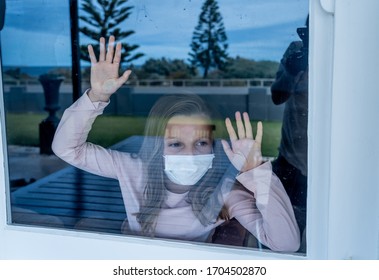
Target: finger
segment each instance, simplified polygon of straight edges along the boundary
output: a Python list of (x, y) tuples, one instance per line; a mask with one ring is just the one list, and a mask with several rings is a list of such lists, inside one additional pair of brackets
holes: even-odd
[(255, 142), (260, 144), (262, 143), (263, 131), (263, 125), (261, 121), (260, 120), (257, 124), (257, 132), (255, 140)]
[(222, 139), (221, 142), (223, 148), (225, 153), (229, 159), (230, 161), (233, 157), (233, 152), (228, 142)]
[(100, 47), (99, 62), (102, 61), (106, 60), (105, 59), (105, 40), (102, 36), (100, 39)]
[(236, 112), (235, 115), (237, 128), (238, 134), (239, 139), (242, 139), (246, 137), (245, 130), (244, 126), (242, 121), (240, 112)]
[(115, 54), (113, 59), (113, 63), (118, 64), (120, 63), (121, 59), (121, 48), (122, 46), (120, 42), (119, 41), (116, 45), (116, 49)]
[(119, 87), (120, 87), (125, 83), (126, 83), (132, 71), (130, 70), (126, 70), (123, 74), (123, 75), (118, 78), (117, 82)]
[(92, 64), (96, 64), (97, 62), (96, 56), (93, 49), (92, 45), (88, 45), (88, 50), (89, 56), (91, 63)]
[(232, 142), (236, 140), (237, 140), (237, 136), (235, 132), (231, 122), (229, 118), (226, 118), (225, 121), (225, 123), (229, 137)]
[(246, 112), (244, 112), (243, 115), (244, 122), (246, 133), (246, 138), (253, 139), (253, 133), (251, 124), (248, 113)]
[(113, 59), (114, 51), (114, 44), (115, 38), (112, 34), (112, 36), (110, 36), (108, 43), (107, 51), (106, 56), (106, 61), (112, 63)]

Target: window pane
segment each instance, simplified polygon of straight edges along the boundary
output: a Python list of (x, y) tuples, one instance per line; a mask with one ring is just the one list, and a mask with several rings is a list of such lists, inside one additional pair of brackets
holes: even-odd
[[(189, 1), (160, 1), (156, 3), (142, 1), (78, 1), (79, 31), (80, 72), (72, 76), (73, 62), (70, 19), (74, 18), (68, 3), (20, 0), (9, 3), (2, 43), (5, 106), (13, 223), (122, 234), (143, 235), (154, 237), (284, 251), (297, 251), (299, 244), (298, 222), (302, 231), (305, 226), (307, 123), (307, 30), (304, 26), (308, 8), (307, 0), (279, 1), (206, 1), (200, 4)], [(133, 69), (127, 81), (120, 87), (113, 80), (128, 69)], [(80, 87), (86, 92), (73, 104), (76, 78), (81, 78)], [(91, 73), (87, 44), (92, 44), (94, 66)], [(99, 39), (103, 35), (106, 39), (104, 51), (99, 51)], [(113, 34), (122, 46), (115, 47), (109, 36)], [(121, 57), (114, 48), (120, 48)]]
[[(70, 103), (72, 99), (70, 48), (70, 29), (68, 1), (8, 1), (6, 8), (6, 16), (5, 25), (2, 31), (2, 52), (6, 125), (6, 130), (8, 149), (9, 176), (12, 201), (12, 221), (16, 223), (60, 227), (64, 227), (62, 220), (56, 215), (47, 209), (49, 200), (55, 201), (43, 194), (28, 192), (34, 184), (40, 184), (47, 176), (67, 167), (66, 163), (52, 155), (49, 141), (53, 136), (53, 127), (59, 120), (63, 106)], [(49, 77), (56, 78), (56, 88), (45, 79)], [(43, 82), (51, 96), (45, 100)], [(60, 95), (58, 100), (53, 95), (58, 91)]]

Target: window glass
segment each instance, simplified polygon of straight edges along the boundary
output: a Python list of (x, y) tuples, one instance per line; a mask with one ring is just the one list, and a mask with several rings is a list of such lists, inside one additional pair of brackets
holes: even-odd
[(234, 1), (104, 1), (92, 0), (73, 1), (20, 0), (7, 2), (5, 26), (1, 33), (7, 144), (12, 214), (11, 223), (119, 234), (126, 234), (290, 252), (305, 252), (303, 233), (305, 226), (307, 170), (308, 38), (307, 28), (308, 0)]

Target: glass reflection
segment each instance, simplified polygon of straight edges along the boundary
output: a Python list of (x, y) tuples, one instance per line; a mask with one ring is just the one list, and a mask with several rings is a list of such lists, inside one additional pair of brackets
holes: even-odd
[[(280, 58), (287, 44), (296, 37), (296, 27), (302, 25), (303, 15), (307, 13), (308, 1), (288, 1), (284, 4), (276, 1), (268, 1), (267, 6), (256, 6), (250, 1), (228, 4), (215, 1), (206, 1), (209, 6), (216, 5), (226, 32), (227, 46), (224, 51), (228, 59), (223, 67), (211, 66), (207, 71), (207, 79), (202, 79), (204, 66), (188, 64), (188, 53), (199, 24), (206, 5), (185, 1), (152, 3), (143, 1), (127, 1), (128, 15), (120, 26), (120, 32), (132, 31), (121, 44), (129, 49), (122, 49), (122, 56), (126, 58), (120, 64), (122, 71), (129, 68), (133, 70), (126, 85), (122, 86), (106, 108), (103, 115), (97, 119), (89, 136), (89, 141), (140, 157), (140, 146), (154, 148), (153, 141), (161, 142), (166, 149), (159, 157), (162, 171), (153, 176), (170, 177), (164, 171), (165, 160), (164, 156), (184, 145), (183, 140), (190, 141), (189, 137), (176, 141), (189, 133), (180, 129), (168, 132), (171, 143), (150, 133), (149, 137), (143, 138), (145, 125), (148, 125), (147, 114), (160, 97), (174, 93), (193, 93), (201, 96), (219, 115), (210, 119), (216, 130), (199, 130), (195, 135), (202, 139), (195, 144), (198, 155), (216, 154), (211, 167), (198, 182), (202, 182), (210, 173), (214, 184), (207, 195), (199, 192), (191, 198), (195, 217), (208, 216), (204, 221), (210, 221), (223, 210), (223, 203), (215, 199), (209, 212), (204, 201), (216, 195), (230, 162), (219, 139), (228, 139), (229, 134), (223, 120), (238, 111), (249, 113), (255, 128), (257, 120), (263, 120), (264, 131), (261, 150), (265, 161), (276, 158), (280, 139), (281, 115), (285, 106), (272, 105), (269, 87), (274, 80)], [(59, 99), (55, 116), (60, 119), (64, 110), (72, 104), (70, 20), (68, 3), (25, 1), (9, 2), (6, 25), (1, 35), (6, 41), (2, 40), (5, 110), (6, 114), (10, 180), (12, 190), (13, 222), (119, 233), (122, 231), (137, 234), (125, 220), (132, 215), (146, 221), (146, 233), (150, 234), (157, 221), (153, 217), (157, 214), (146, 214), (146, 210), (128, 212), (125, 199), (116, 180), (97, 176), (71, 167), (51, 153), (42, 149), (41, 144), (46, 137), (40, 137), (40, 124), (49, 116), (46, 112), (47, 105), (42, 84), (38, 79), (46, 74), (64, 79), (59, 88)], [(254, 243), (245, 238), (244, 229), (237, 221), (231, 219), (228, 223), (233, 230), (228, 231), (223, 227), (212, 228), (217, 234), (205, 240), (224, 244), (243, 245)], [(91, 16), (85, 3), (94, 2), (93, 10), (99, 7), (97, 1), (79, 1), (79, 15), (86, 18), (80, 20), (82, 55), (87, 52), (86, 45), (91, 43), (97, 55), (98, 38), (102, 35), (108, 39), (111, 32), (101, 34), (99, 26), (95, 26), (93, 36), (84, 36), (83, 28), (88, 27)], [(89, 64), (84, 58), (81, 62), (82, 89), (89, 88)], [(258, 14), (279, 13), (264, 25)], [(241, 13), (234, 17), (227, 11), (239, 11), (250, 10), (252, 15), (248, 16)], [(171, 17), (162, 17), (161, 10), (170, 11)], [(160, 195), (151, 196), (151, 201), (164, 199)], [(168, 158), (168, 165), (175, 166), (177, 161)], [(266, 42), (262, 47), (254, 43), (260, 40)], [(35, 20), (35, 14), (46, 15)], [(171, 237), (189, 240), (181, 236)], [(293, 18), (282, 18), (289, 14)], [(186, 166), (197, 165), (189, 162)], [(274, 4), (277, 8), (269, 10)], [(236, 241), (238, 235), (244, 236)], [(211, 145), (211, 154), (207, 149)], [(233, 185), (238, 183), (234, 178)]]

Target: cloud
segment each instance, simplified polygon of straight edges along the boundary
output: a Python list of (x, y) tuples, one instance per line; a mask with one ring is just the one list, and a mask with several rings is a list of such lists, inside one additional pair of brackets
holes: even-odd
[[(308, 0), (238, 0), (219, 0), (218, 3), (224, 22), (226, 29), (230, 31), (239, 29), (264, 27), (286, 23), (294, 21), (294, 20), (304, 22), (307, 15), (308, 5)], [(177, 27), (192, 31), (197, 23), (203, 1), (197, 0), (178, 0), (174, 1), (170, 0), (151, 1), (143, 0), (134, 0), (129, 1), (134, 7), (134, 11), (130, 23), (134, 28), (143, 34), (153, 34), (155, 29), (169, 30), (175, 27)]]
[(284, 24), (288, 24), (289, 22), (298, 21), (304, 22), (308, 12), (308, 0), (287, 0), (283, 1), (273, 0), (236, 1), (228, 0), (220, 0), (219, 5), (224, 19), (225, 25), (228, 30), (235, 30), (249, 28), (260, 28)]
[(139, 34), (146, 36), (153, 35), (157, 32), (175, 32), (179, 30), (191, 33), (197, 22), (198, 16), (200, 12), (201, 1), (193, 1), (185, 0), (173, 1), (163, 0), (157, 1), (135, 0), (129, 1), (134, 7), (133, 13), (128, 22), (133, 30), (137, 30)]
[(9, 40), (2, 40), (3, 63), (6, 67), (8, 65), (27, 66), (48, 66), (53, 65), (66, 66), (70, 65), (71, 59), (71, 44), (70, 39), (66, 34), (58, 33), (54, 34), (37, 31), (22, 30), (10, 27), (4, 29), (1, 34), (3, 38), (18, 38), (17, 40), (13, 39)]
[[(248, 58), (259, 59), (280, 59), (282, 53), (291, 40), (297, 39), (296, 27), (304, 23), (308, 10), (308, 0), (219, 0), (218, 3), (223, 17), (229, 44), (229, 54), (234, 57), (238, 55)], [(5, 26), (1, 36), (8, 39), (2, 41), (3, 48), (4, 64), (38, 65), (39, 62), (48, 65), (60, 64), (70, 65), (70, 38), (69, 1), (55, 0), (13, 0), (7, 2), (7, 12)], [(203, 1), (197, 0), (129, 0), (127, 4), (134, 7), (132, 14), (125, 22), (125, 30), (134, 30), (135, 34), (127, 38), (128, 43), (140, 45), (139, 52), (145, 52), (145, 57), (139, 63), (150, 57), (161, 57), (187, 59), (193, 31), (197, 23)], [(80, 36), (81, 43), (88, 43), (88, 39)]]
[(40, 0), (15, 0), (11, 1), (7, 1), (6, 11), (5, 26), (7, 28), (11, 28), (23, 30), (29, 30), (33, 32), (40, 31), (43, 33), (53, 33), (60, 32), (63, 30), (69, 30), (70, 28), (69, 1), (53, 0), (46, 1)]
[[(218, 1), (229, 41), (229, 52), (232, 57), (238, 55), (259, 60), (264, 59), (270, 59), (279, 60), (283, 52), (291, 40), (297, 39), (296, 28), (304, 22), (307, 14), (308, 4), (307, 0), (288, 0), (284, 1), (262, 0), (253, 1), (249, 0), (222, 0)], [(201, 9), (202, 1), (193, 1), (183, 0), (174, 2), (169, 0), (153, 1), (142, 1), (134, 0), (134, 12), (130, 20), (132, 29), (137, 33), (130, 37), (129, 41), (141, 45), (140, 50), (147, 54), (141, 61), (149, 57), (156, 57), (180, 55), (187, 60), (193, 30), (197, 23)]]

